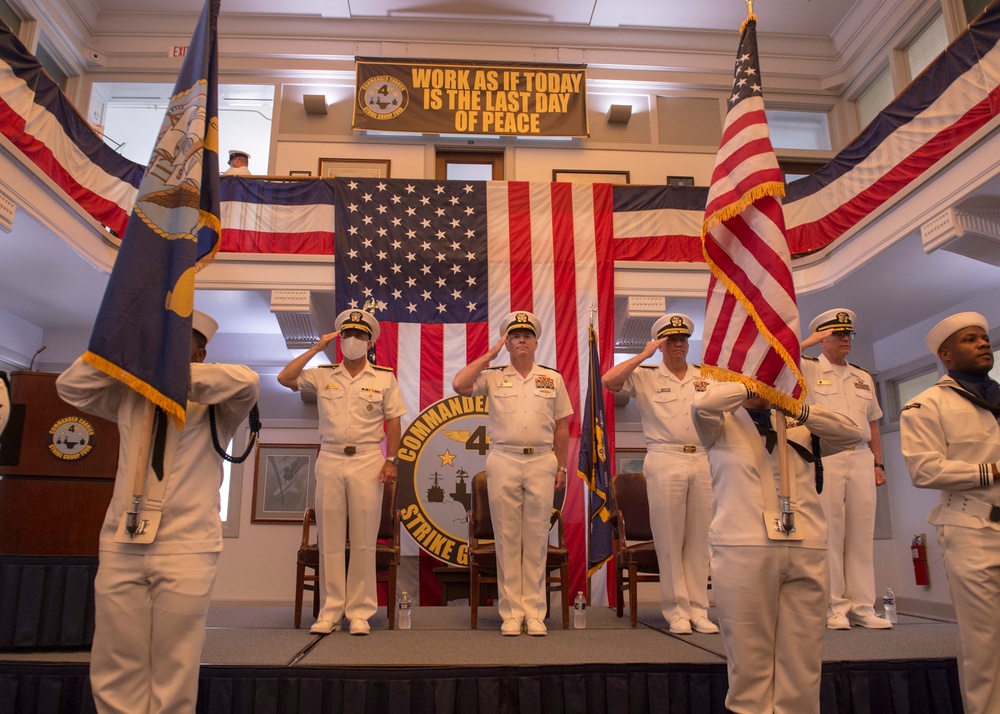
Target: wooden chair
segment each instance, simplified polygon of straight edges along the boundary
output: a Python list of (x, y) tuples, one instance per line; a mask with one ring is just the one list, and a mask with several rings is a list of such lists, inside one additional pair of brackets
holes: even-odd
[[(481, 584), (497, 583), (495, 538), (487, 493), (487, 481), (485, 473), (479, 473), (472, 480), (472, 509), (468, 512), (469, 528), (469, 554), (471, 625), (473, 629), (477, 629)], [(569, 629), (569, 563), (561, 511), (553, 509), (549, 527), (557, 526), (558, 546), (548, 545), (546, 565), (546, 617), (549, 616), (549, 593), (553, 586), (558, 586), (561, 593), (562, 629)]]
[[(319, 610), (319, 551), (317, 542), (310, 542), (310, 528), (317, 523), (314, 508), (306, 508), (303, 517), (303, 531), (301, 544), (297, 553), (296, 564), (296, 585), (294, 615), (294, 627), (299, 629), (301, 625), (303, 597), (304, 591), (311, 591), (313, 595), (313, 616), (317, 617)], [(306, 573), (307, 567), (312, 572)]]
[[(394, 629), (396, 612), (397, 570), (400, 563), (400, 512), (396, 507), (396, 497), (397, 483), (384, 484), (381, 517), (376, 546), (376, 581), (387, 586), (386, 612), (389, 629)], [(310, 543), (309, 533), (311, 525), (316, 523), (314, 510), (310, 508), (305, 511), (303, 518), (303, 538), (297, 557), (297, 565), (294, 622), (296, 628), (300, 628), (303, 594), (306, 590), (313, 591), (313, 616), (317, 617), (319, 610), (319, 551), (317, 543)], [(350, 542), (348, 537), (346, 548), (346, 565), (350, 564)], [(312, 568), (313, 574), (306, 574), (306, 568)]]
[(617, 597), (617, 617), (623, 617), (623, 593), (627, 586), (629, 598), (631, 625), (636, 628), (638, 612), (637, 587), (639, 582), (659, 582), (659, 568), (650, 523), (646, 479), (642, 473), (622, 473), (611, 479), (611, 489), (615, 512), (612, 519), (612, 535), (616, 548), (614, 560)]

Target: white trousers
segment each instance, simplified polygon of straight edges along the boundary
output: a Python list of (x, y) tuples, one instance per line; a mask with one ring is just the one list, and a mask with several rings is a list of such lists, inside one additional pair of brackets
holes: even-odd
[(874, 457), (869, 448), (837, 453), (823, 458), (824, 484), (820, 499), (828, 525), (828, 547), (830, 578), (830, 598), (827, 616), (852, 614), (857, 617), (873, 615), (875, 594), (873, 556), (873, 538), (875, 518), (876, 488), (874, 481)]
[(713, 587), (727, 661), (729, 687), (725, 702), (727, 709), (736, 714), (817, 714), (820, 710), (820, 689), (827, 589), (827, 567), (825, 551), (778, 544), (773, 546), (713, 546), (711, 560)]
[[(317, 462), (316, 509), (321, 568), (320, 593), (322, 604), (318, 619), (340, 623), (345, 616), (350, 620), (371, 618), (377, 611), (377, 594), (375, 550), (382, 509), (383, 485), (380, 480), (384, 456), (377, 450), (347, 455), (321, 451)], [(351, 552), (349, 568), (346, 563), (346, 548), (349, 521)]]
[(486, 461), (487, 485), (492, 521), (496, 538), (498, 587), (498, 610), (502, 620), (526, 621), (532, 619), (544, 620), (546, 613), (545, 565), (547, 554), (549, 527), (552, 512), (557, 461), (555, 453), (527, 456), (491, 450)]
[(95, 632), (91, 654), (90, 677), (96, 708), (100, 714), (193, 713), (196, 707), (200, 660), (206, 632), (205, 628), (211, 593), (215, 581), (218, 553), (171, 555), (137, 555), (101, 551), (95, 585)]
[(689, 454), (669, 452), (648, 451), (643, 463), (643, 472), (646, 479), (650, 521), (660, 573), (660, 604), (663, 615), (668, 623), (675, 618), (694, 619), (707, 616), (708, 601), (707, 584), (709, 569), (708, 533), (712, 512), (711, 476), (706, 454), (702, 452)]
[(948, 581), (959, 629), (959, 674), (965, 714), (995, 714), (1000, 711), (1000, 531), (990, 528), (970, 528), (940, 524), (937, 528), (938, 542), (944, 556)]

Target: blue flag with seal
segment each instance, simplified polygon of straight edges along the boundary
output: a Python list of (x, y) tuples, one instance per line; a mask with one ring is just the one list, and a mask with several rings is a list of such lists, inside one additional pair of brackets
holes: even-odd
[(221, 0), (207, 0), (179, 75), (120, 246), (84, 360), (138, 392), (173, 417), (176, 425), (183, 428), (190, 378), (192, 319), (195, 273), (213, 260), (219, 246), (220, 222), (218, 136), (218, 98), (217, 19)]
[(610, 469), (608, 461), (609, 451), (607, 439), (603, 388), (599, 372), (600, 364), (596, 332), (589, 327), (589, 369), (586, 401), (581, 428), (578, 474), (587, 483), (590, 493), (588, 520), (590, 527), (588, 566), (588, 577), (592, 577), (612, 556), (612, 536), (610, 519)]

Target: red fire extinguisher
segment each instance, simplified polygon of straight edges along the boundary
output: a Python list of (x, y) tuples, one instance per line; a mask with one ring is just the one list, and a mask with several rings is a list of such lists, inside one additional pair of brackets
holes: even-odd
[(917, 585), (929, 585), (929, 572), (925, 539), (924, 534), (914, 536), (911, 547), (911, 552), (914, 570), (915, 581)]

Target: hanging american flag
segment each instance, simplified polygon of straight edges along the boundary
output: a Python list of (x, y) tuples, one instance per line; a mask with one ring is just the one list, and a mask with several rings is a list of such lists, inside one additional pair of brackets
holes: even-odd
[[(373, 297), (382, 332), (376, 346), (378, 364), (394, 368), (410, 417), (449, 394), (455, 373), (482, 354), (499, 338), (499, 322), (513, 309), (535, 312), (544, 327), (535, 361), (561, 371), (577, 416), (571, 418), (570, 462), (576, 458), (580, 432), (580, 409), (587, 380), (589, 305), (598, 305), (598, 323), (604, 355), (613, 354), (612, 189), (610, 185), (335, 178), (334, 182), (337, 311), (360, 306)], [(585, 589), (586, 545), (583, 482), (577, 478), (568, 480), (564, 509), (567, 542), (571, 555), (571, 589)], [(421, 578), (421, 602), (427, 600)]]
[(716, 379), (745, 382), (773, 403), (791, 410), (798, 409), (805, 385), (799, 368), (800, 356), (798, 314), (780, 197), (784, 195), (783, 177), (770, 141), (762, 94), (756, 36), (756, 18), (752, 13), (743, 24), (726, 120), (709, 191), (702, 232), (704, 254), (712, 274), (707, 299), (702, 368), (704, 373)]

